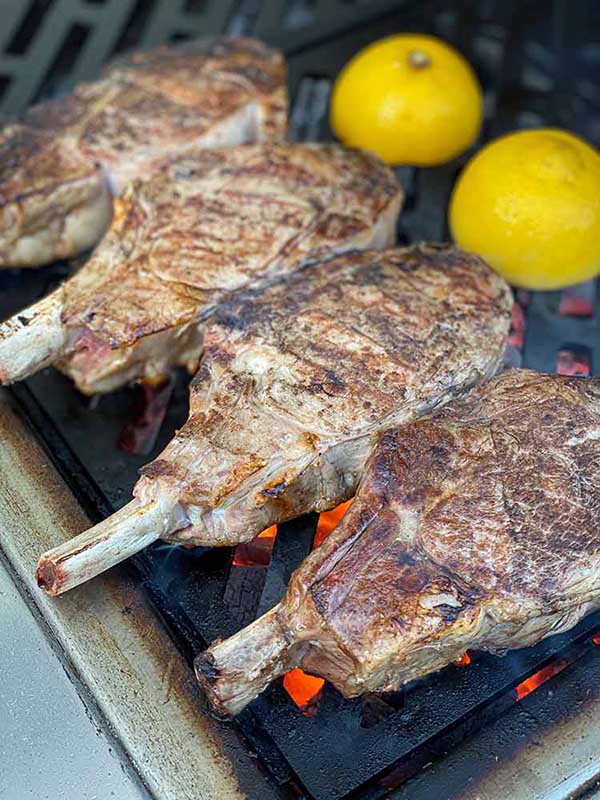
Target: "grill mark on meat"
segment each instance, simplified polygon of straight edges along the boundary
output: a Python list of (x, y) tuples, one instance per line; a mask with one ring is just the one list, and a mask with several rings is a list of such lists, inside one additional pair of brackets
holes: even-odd
[[(196, 191), (190, 196), (189, 192), (182, 197), (181, 207), (189, 207), (190, 201), (198, 203), (203, 214), (208, 214), (208, 219), (203, 218), (204, 225), (208, 224), (216, 226), (219, 235), (216, 240), (212, 234), (212, 228), (208, 229), (208, 250), (214, 249), (215, 253), (219, 255), (219, 241), (223, 241), (223, 231), (227, 230), (228, 220), (235, 220), (240, 227), (244, 222), (239, 210), (233, 207), (233, 203), (223, 200), (219, 202), (218, 196), (207, 196)], [(180, 246), (182, 240), (185, 244), (193, 242), (193, 248), (203, 249), (203, 244), (197, 244), (198, 231), (192, 241), (187, 230), (181, 228), (179, 234), (175, 233), (175, 240), (169, 242), (164, 225), (158, 225), (150, 234), (151, 240), (159, 239), (158, 243), (153, 245), (152, 252), (155, 258), (159, 258), (164, 253), (165, 257), (172, 254), (175, 245)], [(277, 259), (285, 255), (286, 246), (289, 250), (311, 235), (315, 217), (311, 214), (304, 223), (301, 231), (295, 232), (285, 240), (280, 241), (277, 252), (273, 252), (271, 256), (262, 260), (261, 269), (268, 271), (269, 266)], [(278, 217), (278, 211), (281, 207), (281, 201), (272, 197), (266, 197), (258, 210), (261, 215), (265, 215), (264, 220)], [(181, 275), (177, 272), (170, 274), (169, 268), (165, 269), (167, 265), (161, 260), (159, 273), (155, 266), (152, 272), (164, 282), (172, 280), (176, 283), (181, 283)], [(261, 161), (261, 154), (265, 154), (265, 162), (269, 163), (270, 151), (256, 149), (251, 153), (249, 147), (246, 152), (242, 151), (238, 156), (242, 161), (253, 153), (256, 160)], [(244, 262), (240, 260), (235, 265), (235, 269), (240, 275), (249, 275), (253, 272), (244, 266)], [(247, 257), (248, 242), (246, 237), (239, 247), (239, 257), (245, 252)], [(194, 289), (201, 289), (206, 288), (200, 283), (192, 284), (189, 278), (185, 282)], [(135, 288), (135, 274), (128, 270), (126, 276)], [(162, 186), (159, 182), (155, 191), (150, 193), (150, 202), (154, 194), (163, 192)], [(260, 217), (254, 220), (249, 219), (254, 228), (261, 224)], [(290, 148), (281, 148), (281, 157), (290, 152)], [(300, 197), (307, 195), (298, 185), (297, 189)], [(235, 255), (237, 242), (232, 242), (233, 250), (231, 255)], [(202, 274), (195, 265), (195, 275), (199, 278)], [(287, 195), (282, 195), (282, 199), (289, 205)], [(313, 158), (320, 154), (318, 149), (314, 147), (315, 153)], [(301, 207), (296, 201), (296, 207), (299, 211)], [(154, 225), (154, 215), (149, 224)], [(136, 203), (143, 202), (143, 199), (136, 199)], [(211, 210), (210, 203), (217, 203)], [(274, 210), (269, 212), (271, 202)], [(305, 152), (310, 152), (310, 148), (305, 148)], [(197, 157), (202, 159), (202, 153)], [(227, 158), (222, 159), (227, 164)], [(351, 165), (347, 163), (346, 170)], [(213, 221), (209, 218), (212, 213)], [(321, 157), (325, 159), (325, 152)], [(265, 257), (268, 251), (264, 252)]]
[[(589, 530), (593, 522), (585, 519), (586, 503), (582, 504), (576, 481), (569, 483), (569, 491), (577, 493), (575, 497), (566, 492), (564, 486), (566, 475), (589, 474), (589, 465), (564, 456), (562, 451), (556, 454), (557, 442), (555, 448), (549, 450), (540, 445), (539, 452), (532, 449), (529, 455), (528, 472), (524, 471), (522, 481), (509, 483), (511, 494), (510, 500), (506, 493), (507, 479), (498, 477), (497, 484), (502, 490), (502, 506), (507, 522), (506, 528), (513, 542), (513, 547), (524, 548), (523, 536), (531, 524), (542, 526), (547, 537), (557, 528), (565, 530), (570, 537), (573, 525)], [(517, 456), (499, 444), (502, 430), (498, 431), (485, 425), (483, 434), (492, 442), (494, 458), (498, 463), (511, 465), (508, 476), (515, 475), (518, 468), (523, 471), (523, 465), (518, 465)], [(523, 431), (518, 419), (523, 413), (516, 408), (514, 426), (520, 435), (509, 438), (516, 453), (531, 445), (531, 440)], [(552, 568), (548, 571), (542, 563), (536, 570), (536, 581), (539, 587), (546, 582), (545, 573), (548, 572), (548, 580), (553, 581)], [(552, 541), (554, 557), (557, 550), (570, 551), (571, 545), (569, 540), (563, 541), (562, 535)], [(527, 480), (527, 474), (536, 475), (543, 484), (531, 486)], [(536, 542), (532, 541), (524, 550), (525, 557), (536, 551)], [(571, 429), (572, 418), (565, 418), (563, 412), (561, 424)], [(550, 492), (543, 482), (548, 480), (558, 488)], [(566, 408), (577, 411), (572, 399)], [(552, 406), (553, 400), (551, 394), (547, 399), (547, 403)], [(558, 502), (558, 508), (553, 508), (555, 498)]]
[[(192, 385), (192, 419), (188, 424), (216, 442), (205, 420), (197, 416), (205, 406), (206, 385), (218, 386), (217, 364), (229, 373), (236, 362), (230, 349), (242, 354), (255, 346), (260, 349), (273, 341), (281, 364), (289, 363), (290, 375), (297, 371), (293, 378), (288, 376), (281, 385), (282, 394), (280, 399), (277, 379), (263, 386), (264, 378), (257, 376), (253, 394), (288, 431), (291, 424), (299, 431), (306, 424), (297, 412), (304, 407), (303, 393), (313, 398), (307, 412), (321, 439), (321, 448), (330, 446), (342, 432), (333, 432), (339, 426), (340, 415), (355, 414), (369, 430), (369, 420), (377, 425), (392, 424), (390, 414), (394, 407), (392, 389), (372, 388), (378, 381), (373, 373), (374, 365), (364, 361), (348, 368), (353, 352), (332, 347), (321, 352), (321, 361), (314, 361), (312, 345), (318, 337), (299, 332), (304, 308), (311, 309), (311, 314), (319, 313), (324, 305), (334, 331), (345, 327), (340, 315), (326, 309), (332, 301), (323, 288), (330, 284), (352, 283), (355, 275), (361, 273), (361, 261), (377, 258), (387, 259), (387, 252), (381, 255), (349, 253), (320, 268), (307, 267), (300, 278), (293, 277), (285, 287), (272, 287), (259, 296), (253, 291), (217, 309), (207, 332), (204, 367)], [(382, 351), (382, 359), (394, 362), (395, 340), (384, 338), (376, 344)], [(365, 435), (359, 430), (344, 429), (343, 436), (348, 445)], [(273, 477), (258, 490), (264, 495), (280, 482), (278, 477)], [(473, 262), (473, 268), (480, 271), (480, 281), (489, 274), (478, 262)], [(212, 401), (210, 407), (216, 410), (223, 401), (229, 406), (225, 393), (216, 403)], [(290, 318), (297, 320), (292, 338), (288, 336)], [(371, 384), (370, 402), (365, 409), (365, 388)], [(336, 297), (340, 313), (346, 306), (343, 297)], [(223, 408), (219, 413), (232, 420), (232, 410)], [(337, 407), (339, 400), (350, 403), (347, 411)], [(386, 286), (395, 279), (393, 273), (386, 272)], [(363, 331), (352, 331), (359, 342)], [(304, 468), (308, 470), (315, 457), (311, 456)], [(431, 403), (437, 399), (436, 390), (428, 389), (433, 395)], [(391, 261), (396, 259), (395, 251), (390, 251)], [(399, 391), (395, 395), (396, 401), (405, 391)], [(194, 496), (194, 491), (186, 491), (186, 496)], [(433, 308), (443, 307), (434, 300)], [(341, 364), (332, 371), (331, 364)], [(246, 368), (240, 363), (241, 375)], [(269, 362), (269, 370), (277, 366)], [(409, 255), (418, 257), (418, 251)]]

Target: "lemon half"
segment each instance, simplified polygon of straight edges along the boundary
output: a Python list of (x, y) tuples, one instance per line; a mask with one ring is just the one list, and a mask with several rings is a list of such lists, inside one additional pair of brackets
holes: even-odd
[(555, 289), (586, 280), (600, 273), (600, 155), (584, 141), (566, 131), (555, 129), (535, 129), (512, 133), (491, 143), (474, 156), (462, 173), (454, 189), (450, 204), (449, 219), (452, 235), (459, 247), (478, 253), (512, 285), (529, 289)]
[(451, 160), (473, 144), (480, 129), (482, 117), (482, 93), (477, 79), (470, 65), (458, 51), (437, 38), (425, 35), (401, 34), (375, 42), (361, 51), (343, 68), (333, 87), (330, 115), (331, 128), (345, 145), (370, 149), (386, 162), (393, 165), (404, 164), (423, 166), (439, 164)]

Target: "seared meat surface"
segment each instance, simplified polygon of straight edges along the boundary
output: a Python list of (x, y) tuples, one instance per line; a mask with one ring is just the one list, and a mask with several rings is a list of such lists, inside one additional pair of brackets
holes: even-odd
[(283, 139), (286, 127), (285, 67), (282, 55), (251, 39), (223, 39), (201, 41), (134, 55), (110, 64), (101, 80), (78, 86), (70, 96), (34, 106), (18, 124), (9, 125), (0, 134), (0, 266), (36, 266), (77, 254), (96, 243), (109, 224), (111, 212), (111, 194), (120, 192), (128, 180), (148, 175), (156, 159), (196, 146), (211, 147)]
[(169, 541), (215, 546), (250, 540), (267, 526), (309, 511), (329, 509), (353, 495), (369, 454), (380, 431), (410, 420), (443, 403), (495, 372), (502, 358), (510, 315), (511, 295), (505, 283), (478, 258), (448, 247), (419, 246), (411, 248), (349, 253), (309, 267), (261, 293), (251, 292), (219, 307), (206, 329), (204, 354), (190, 393), (190, 418), (158, 459), (145, 468), (134, 490), (135, 499), (115, 516), (41, 558), (38, 579), (52, 593), (59, 593), (112, 565), (159, 536)]
[(229, 640), (215, 644), (197, 660), (197, 674), (215, 711), (236, 714), (277, 676), (295, 665), (328, 679), (348, 698), (370, 691), (387, 691), (449, 664), (470, 648), (496, 652), (528, 646), (571, 627), (586, 613), (600, 606), (600, 380), (569, 378), (516, 370), (503, 374), (446, 407), (437, 416), (412, 422), (384, 433), (374, 451), (356, 497), (339, 526), (293, 575), (284, 600), (265, 616)]
[(308, 263), (351, 248), (383, 247), (393, 242), (402, 192), (391, 171), (372, 155), (331, 145), (242, 145), (227, 149), (196, 150), (165, 164), (147, 181), (134, 181), (115, 203), (116, 211), (110, 231), (80, 271), (44, 300), (0, 326), (0, 381), (7, 383), (27, 376), (48, 364), (57, 364), (85, 394), (110, 391), (132, 380), (159, 380), (176, 364), (195, 370), (201, 352), (205, 320), (218, 304), (243, 288), (263, 286)]

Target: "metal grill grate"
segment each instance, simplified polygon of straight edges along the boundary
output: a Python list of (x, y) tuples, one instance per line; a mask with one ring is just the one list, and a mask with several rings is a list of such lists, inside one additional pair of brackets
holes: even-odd
[(214, 32), (226, 32), (237, 35), (251, 33), (267, 40), (277, 40), (282, 29), (289, 32), (292, 44), (297, 47), (318, 36), (323, 37), (344, 29), (355, 20), (357, 9), (361, 10), (361, 20), (365, 17), (364, 6), (368, 7), (367, 18), (398, 5), (388, 0), (319, 0), (315, 2), (276, 0), (221, 0), (210, 2), (206, 0), (53, 0), (2, 0), (0, 7), (3, 19), (0, 37), (0, 114), (9, 118), (23, 112), (32, 102), (52, 94), (58, 88), (64, 92), (79, 82), (97, 77), (101, 67), (114, 53), (133, 48), (144, 48)]
[(78, 82), (96, 77), (102, 65), (117, 51), (137, 47), (149, 47), (162, 42), (197, 36), (205, 31), (222, 31), (238, 3), (233, 0), (208, 3), (179, 0), (155, 0), (151, 2), (136, 0), (54, 0), (29, 0), (2, 0), (3, 29), (0, 35), (0, 44), (3, 54), (0, 58), (0, 77), (5, 87), (0, 102), (0, 111), (5, 115), (19, 114), (31, 103), (59, 89), (64, 92)]
[[(457, 45), (476, 67), (484, 85), (486, 110), (482, 141), (519, 126), (564, 125), (593, 141), (600, 140), (600, 89), (590, 80), (600, 61), (600, 27), (593, 0), (577, 2), (508, 1), (404, 2), (325, 0), (240, 0), (233, 2), (74, 0), (4, 0), (0, 66), (3, 111), (15, 114), (39, 96), (66, 90), (76, 81), (94, 76), (113, 51), (210, 32), (253, 33), (283, 47), (288, 54), (293, 136), (300, 140), (330, 137), (326, 116), (330, 84), (344, 62), (367, 42), (395, 31), (416, 30), (438, 34)], [(325, 687), (316, 716), (303, 716), (277, 683), (237, 721), (277, 781), (316, 798), (377, 797), (426, 761), (432, 751), (476, 726), (515, 700), (512, 687), (568, 647), (570, 661), (589, 653), (589, 633), (599, 625), (598, 615), (585, 619), (574, 631), (502, 659), (482, 655), (467, 668), (451, 667), (423, 681), (392, 701), (345, 702), (331, 687)], [(230, 550), (194, 551), (158, 544), (136, 559), (136, 566), (155, 605), (186, 657), (216, 636), (227, 636), (278, 600), (291, 572), (310, 550), (315, 522), (310, 517), (280, 527), (269, 565), (232, 570)], [(143, 458), (115, 448), (136, 394), (133, 389), (90, 402), (75, 393), (66, 379), (49, 369), (13, 389), (59, 467), (92, 516), (99, 519), (128, 500), (139, 466), (159, 453), (187, 413), (187, 385), (182, 377), (176, 382), (164, 424), (153, 452)], [(592, 283), (561, 293), (519, 293), (508, 356), (511, 363), (546, 371), (600, 374), (597, 287)], [(397, 173), (408, 194), (398, 229), (399, 242), (448, 238), (444, 212), (455, 179), (468, 154), (455, 162), (429, 171), (403, 167)], [(64, 264), (43, 270), (0, 274), (0, 316), (5, 316), (43, 294), (67, 272)], [(380, 772), (396, 763), (396, 772), (382, 779)]]

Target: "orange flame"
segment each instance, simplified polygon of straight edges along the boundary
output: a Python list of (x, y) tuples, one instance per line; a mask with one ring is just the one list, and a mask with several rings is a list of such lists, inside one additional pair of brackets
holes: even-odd
[(458, 659), (453, 662), (454, 665), (459, 666), (465, 666), (471, 663), (471, 658), (468, 652), (465, 652), (462, 657)]
[[(308, 674), (297, 667), (284, 675), (283, 686), (296, 705), (307, 715), (314, 713), (314, 709), (310, 709), (311, 703), (315, 705), (325, 681), (322, 679)], [(353, 500), (349, 500), (326, 512), (320, 514), (311, 549), (318, 547), (327, 538), (337, 525)]]
[(568, 662), (565, 660), (556, 660), (545, 667), (519, 684), (515, 688), (517, 700), (518, 702), (531, 693), (544, 683), (564, 669)]
[(568, 349), (563, 349), (557, 352), (556, 367), (556, 373), (569, 376), (588, 376), (590, 373), (590, 362), (588, 354), (584, 352), (578, 353)]
[(331, 510), (320, 514), (313, 542), (313, 549), (321, 545), (330, 534), (337, 526), (339, 522), (352, 502), (352, 498)]
[(308, 674), (297, 667), (284, 675), (283, 684), (285, 689), (294, 702), (305, 714), (310, 715), (310, 704), (315, 702), (325, 682), (323, 679)]
[(512, 314), (511, 325), (508, 340), (509, 344), (520, 349), (523, 347), (524, 343), (526, 323), (526, 318), (522, 307), (519, 303), (515, 302), (512, 308)]
[(254, 539), (249, 542), (245, 542), (235, 547), (232, 565), (236, 567), (263, 566), (268, 566), (270, 561), (277, 531), (277, 526), (273, 525), (263, 531)]

